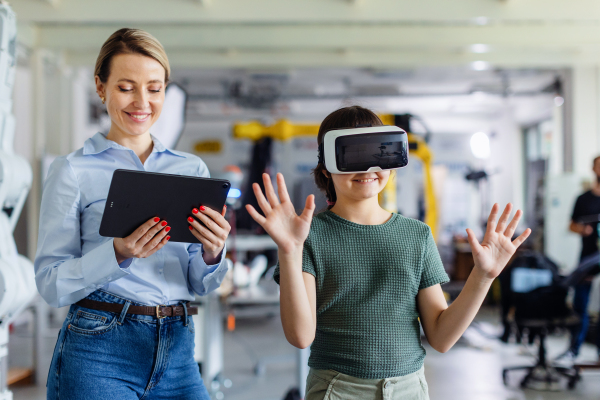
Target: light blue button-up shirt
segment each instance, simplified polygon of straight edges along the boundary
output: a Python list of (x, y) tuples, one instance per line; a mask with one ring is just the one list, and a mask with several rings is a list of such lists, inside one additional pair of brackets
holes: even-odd
[(208, 177), (209, 173), (205, 163), (199, 158), (190, 154), (167, 149), (155, 138), (152, 152), (143, 165), (134, 151), (108, 139), (100, 132), (85, 142), (84, 147), (66, 156), (57, 158), (52, 164), (44, 184), (40, 215), (40, 226), (35, 268), (37, 288), (46, 302), (55, 307), (60, 307), (73, 304), (98, 289), (147, 305), (172, 304), (182, 300), (194, 300), (194, 292), (203, 295), (219, 287), (227, 271), (227, 263), (223, 261), (224, 249), (219, 264), (209, 266), (203, 261), (201, 244), (195, 244), (171, 242), (149, 257), (129, 259), (118, 265), (112, 239), (100, 236), (99, 229), (113, 173), (117, 169), (125, 169), (204, 177)]

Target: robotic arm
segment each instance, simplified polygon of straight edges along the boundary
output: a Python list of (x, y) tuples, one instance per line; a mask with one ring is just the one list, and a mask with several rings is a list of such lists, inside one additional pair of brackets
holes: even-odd
[(24, 158), (14, 154), (13, 143), (15, 128), (15, 119), (12, 113), (12, 95), (16, 66), (16, 17), (8, 5), (0, 0), (0, 400), (12, 399), (12, 394), (6, 387), (8, 344), (8, 326), (13, 319), (31, 303), (37, 293), (32, 262), (17, 253), (13, 232), (23, 207), (32, 182), (32, 170)]

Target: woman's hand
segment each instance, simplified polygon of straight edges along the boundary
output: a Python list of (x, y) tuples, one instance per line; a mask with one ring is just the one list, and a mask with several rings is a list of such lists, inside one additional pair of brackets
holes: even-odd
[(253, 183), (253, 189), (259, 205), (265, 216), (260, 215), (251, 205), (246, 205), (246, 209), (254, 220), (262, 226), (275, 242), (281, 251), (288, 254), (294, 253), (299, 249), (301, 249), (308, 235), (315, 206), (313, 194), (307, 197), (304, 210), (300, 216), (297, 215), (293, 205), (288, 194), (283, 175), (280, 173), (277, 174), (277, 182), (279, 195), (278, 199), (268, 174), (263, 174), (263, 180), (265, 188), (266, 199), (257, 183)]
[(171, 228), (168, 226), (166, 221), (160, 222), (160, 218), (156, 217), (149, 220), (135, 230), (132, 234), (125, 238), (115, 238), (113, 244), (117, 261), (120, 265), (124, 261), (130, 258), (145, 258), (150, 256), (162, 248), (167, 243), (170, 238), (167, 234)]
[[(204, 206), (200, 206), (199, 210), (195, 208), (191, 212), (197, 220), (192, 217), (188, 217), (189, 228), (193, 235), (202, 243), (204, 252), (202, 256), (207, 265), (214, 265), (219, 259), (227, 238), (231, 229), (230, 225), (224, 217), (226, 212), (226, 205), (220, 213)], [(198, 220), (202, 222), (204, 226), (197, 221)]]
[(513, 242), (511, 240), (522, 214), (521, 210), (518, 210), (508, 226), (507, 225), (512, 208), (510, 202), (506, 207), (499, 220), (496, 220), (499, 209), (498, 204), (494, 204), (489, 217), (486, 232), (483, 240), (480, 245), (471, 229), (467, 229), (468, 239), (472, 251), (475, 264), (475, 269), (482, 273), (484, 278), (492, 280), (497, 277), (508, 263), (510, 259), (517, 249), (527, 238), (531, 234), (531, 229), (527, 229), (518, 237)]

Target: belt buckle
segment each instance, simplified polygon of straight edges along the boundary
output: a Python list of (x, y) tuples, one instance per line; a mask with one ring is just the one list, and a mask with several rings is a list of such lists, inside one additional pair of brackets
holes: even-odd
[(166, 307), (166, 305), (157, 305), (156, 308), (156, 315), (157, 319), (161, 319), (166, 318), (166, 315), (160, 315), (160, 307)]

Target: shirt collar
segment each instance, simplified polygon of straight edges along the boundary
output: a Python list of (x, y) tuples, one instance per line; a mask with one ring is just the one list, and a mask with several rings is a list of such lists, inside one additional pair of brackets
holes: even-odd
[[(83, 147), (83, 155), (93, 155), (101, 153), (111, 148), (122, 150), (132, 150), (106, 138), (105, 133), (99, 132), (92, 137), (86, 140)], [(180, 157), (185, 157), (167, 148), (155, 137), (151, 135), (154, 144), (153, 147), (152, 153), (157, 152), (167, 152), (170, 154)]]

